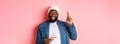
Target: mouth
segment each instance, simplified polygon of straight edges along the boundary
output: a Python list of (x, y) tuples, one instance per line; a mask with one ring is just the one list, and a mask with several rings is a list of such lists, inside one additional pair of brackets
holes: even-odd
[(57, 19), (57, 17), (53, 16), (49, 16), (49, 21), (51, 22), (55, 22)]
[(56, 17), (51, 17), (52, 20), (56, 19), (54, 18)]

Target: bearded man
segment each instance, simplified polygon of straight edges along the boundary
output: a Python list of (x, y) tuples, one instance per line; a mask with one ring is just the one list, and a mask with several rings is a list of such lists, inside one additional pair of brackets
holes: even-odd
[(72, 21), (72, 18), (70, 17), (68, 11), (67, 14), (66, 22), (58, 20), (58, 17), (60, 13), (58, 7), (57, 6), (53, 6), (49, 8), (48, 13), (48, 20), (40, 24), (38, 27), (36, 40), (36, 44), (71, 44), (69, 42), (69, 38), (73, 40), (76, 40), (77, 38), (76, 30), (74, 25)]

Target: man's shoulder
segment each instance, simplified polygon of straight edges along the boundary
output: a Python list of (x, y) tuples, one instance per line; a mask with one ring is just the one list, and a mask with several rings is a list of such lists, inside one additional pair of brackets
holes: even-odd
[(40, 25), (39, 23), (39, 27), (43, 27), (47, 25), (48, 25), (48, 21), (46, 21), (42, 22)]
[(57, 20), (59, 21), (59, 23), (65, 24), (67, 23), (61, 20)]

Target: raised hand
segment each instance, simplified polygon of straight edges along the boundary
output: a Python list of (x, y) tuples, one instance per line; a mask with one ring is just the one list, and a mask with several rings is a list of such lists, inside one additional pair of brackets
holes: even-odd
[(66, 23), (67, 23), (71, 25), (73, 25), (72, 19), (69, 15), (69, 12), (67, 10), (67, 14)]

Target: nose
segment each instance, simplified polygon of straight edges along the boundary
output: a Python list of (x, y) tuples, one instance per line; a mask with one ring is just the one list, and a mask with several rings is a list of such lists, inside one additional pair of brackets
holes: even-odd
[(51, 15), (54, 16), (58, 16), (55, 14)]
[(56, 17), (58, 15), (54, 13), (50, 16), (52, 16)]

